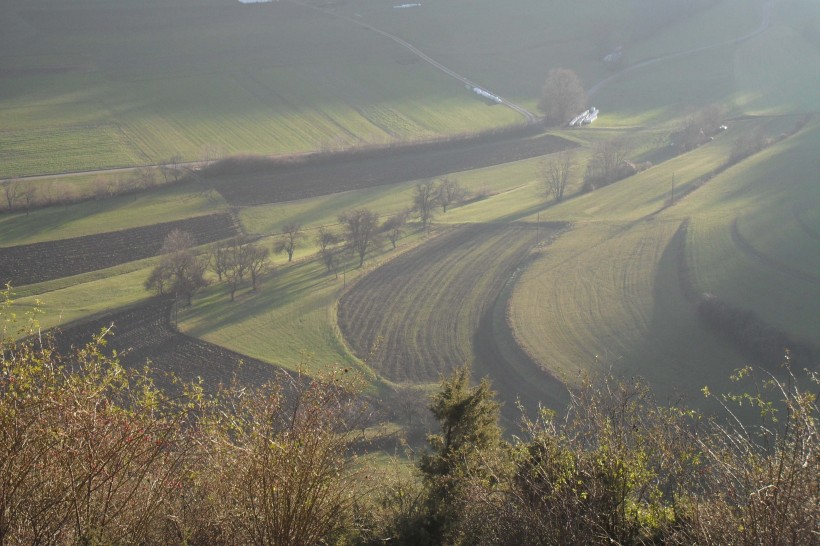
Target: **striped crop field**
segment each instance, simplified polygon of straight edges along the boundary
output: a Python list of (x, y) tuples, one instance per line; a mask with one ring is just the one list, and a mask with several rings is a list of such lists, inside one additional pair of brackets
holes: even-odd
[(464, 363), (475, 363), (481, 373), (488, 373), (500, 387), (503, 399), (513, 402), (518, 394), (527, 399), (532, 394), (526, 383), (506, 382), (504, 377), (516, 372), (500, 361), (482, 362), (478, 349), (481, 339), (494, 337), (487, 320), (503, 290), (535, 245), (557, 230), (557, 226), (538, 226), (530, 224), (474, 224), (455, 228), (412, 251), (400, 256), (359, 280), (340, 300), (338, 311), (339, 327), (353, 351), (379, 375), (394, 382), (431, 383)]
[(3, 9), (10, 34), (20, 33), (21, 39), (6, 42), (0, 65), (4, 87), (0, 99), (0, 177), (6, 177), (157, 163), (179, 153), (187, 161), (210, 159), (231, 154), (280, 154), (409, 140), (475, 131), (520, 122), (522, 117), (508, 108), (488, 105), (472, 96), (460, 83), (418, 59), (396, 43), (329, 14), (284, 1), (250, 6), (232, 2), (193, 3), (186, 0), (155, 4), (77, 2), (55, 5), (48, 0), (12, 2)]
[(820, 303), (818, 257), (820, 242), (816, 236), (820, 223), (816, 205), (820, 200), (820, 188), (817, 184), (816, 157), (820, 126), (814, 122), (799, 133), (738, 164), (717, 177), (682, 203), (679, 212), (693, 217), (688, 255), (695, 272), (699, 291), (712, 293), (752, 310), (765, 321), (812, 343), (819, 344), (816, 312)]
[(145, 158), (132, 147), (127, 137), (112, 123), (97, 125), (71, 125), (48, 127), (34, 129), (0, 130), (0, 162), (2, 169), (0, 176), (9, 177), (31, 174), (73, 172), (91, 168), (100, 169), (126, 166), (143, 163)]

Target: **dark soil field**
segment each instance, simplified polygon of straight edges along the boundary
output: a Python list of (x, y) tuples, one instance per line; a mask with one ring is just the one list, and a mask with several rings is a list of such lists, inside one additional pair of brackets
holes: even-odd
[(0, 284), (10, 283), (14, 286), (21, 286), (70, 276), (98, 270), (157, 255), (161, 248), (165, 237), (174, 229), (190, 232), (199, 245), (235, 236), (239, 232), (231, 215), (225, 213), (197, 217), (154, 225), (81, 237), (4, 248), (0, 248)]
[[(255, 385), (273, 379), (279, 368), (203, 341), (177, 332), (171, 323), (173, 300), (164, 298), (156, 298), (134, 307), (117, 311), (89, 322), (66, 328), (56, 334), (57, 348), (64, 352), (72, 346), (82, 346), (103, 330), (113, 324), (112, 334), (107, 338), (106, 353), (116, 351), (120, 356), (120, 362), (127, 367), (141, 367), (147, 364), (152, 368), (173, 373), (182, 380), (191, 381), (201, 378), (205, 388), (210, 390), (220, 384), (230, 382), (234, 376), (243, 384)], [(161, 376), (157, 377), (159, 384), (164, 384), (166, 380)]]
[[(346, 339), (356, 353), (381, 375), (396, 382), (433, 382), (464, 363), (473, 363), (477, 373), (490, 376), (509, 408), (513, 409), (517, 396), (544, 400), (544, 391), (527, 383), (539, 371), (520, 349), (512, 358), (517, 362), (509, 362), (505, 355), (515, 349), (511, 336), (498, 336), (505, 329), (503, 291), (515, 278), (534, 245), (558, 231), (564, 225), (504, 224), (481, 224), (459, 227), (384, 265), (362, 279), (341, 298), (338, 311), (339, 325)], [(551, 382), (547, 374), (540, 374), (539, 381)], [(510, 341), (502, 347), (497, 344), (505, 339)]]
[(254, 158), (225, 160), (206, 169), (201, 175), (209, 180), (231, 205), (255, 205), (289, 201), (339, 192), (434, 177), (465, 170), (476, 169), (539, 156), (569, 148), (576, 144), (552, 135), (541, 135), (536, 137), (520, 137), (494, 141), (468, 142), (456, 145), (444, 143), (438, 148), (384, 150), (376, 153), (331, 156), (330, 160), (319, 159), (290, 165)]

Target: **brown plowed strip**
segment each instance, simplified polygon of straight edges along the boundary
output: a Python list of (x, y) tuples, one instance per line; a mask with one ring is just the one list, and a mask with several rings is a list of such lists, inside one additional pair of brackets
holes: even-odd
[[(167, 372), (172, 372), (183, 381), (193, 381), (201, 378), (206, 389), (229, 383), (235, 376), (242, 384), (257, 385), (273, 379), (279, 368), (178, 332), (171, 325), (170, 318), (173, 300), (156, 298), (124, 310), (117, 311), (89, 322), (67, 328), (56, 335), (57, 345), (61, 352), (66, 352), (70, 347), (83, 345), (104, 328), (114, 325), (105, 350), (109, 355), (113, 350), (120, 354), (120, 361), (125, 367), (140, 368), (149, 363), (152, 368)], [(157, 377), (159, 384), (165, 385), (166, 380), (161, 375)]]
[(470, 142), (457, 144), (443, 143), (439, 146), (419, 149), (391, 149), (349, 157), (342, 155), (294, 165), (266, 163), (264, 159), (228, 160), (213, 165), (202, 171), (201, 176), (213, 181), (216, 188), (231, 205), (254, 205), (288, 201), (444, 175), (450, 173), (481, 168), (539, 156), (571, 147), (576, 144), (551, 135), (542, 135), (535, 137), (518, 137), (495, 141)]
[(0, 285), (10, 282), (14, 286), (22, 286), (94, 271), (158, 255), (165, 237), (174, 229), (190, 232), (198, 245), (236, 236), (239, 232), (232, 217), (226, 213), (197, 217), (147, 226), (74, 238), (0, 248)]

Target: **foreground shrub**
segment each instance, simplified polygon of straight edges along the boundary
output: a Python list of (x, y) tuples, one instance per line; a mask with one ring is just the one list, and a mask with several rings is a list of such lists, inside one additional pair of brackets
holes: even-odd
[(179, 485), (179, 476), (194, 447), (182, 424), (188, 419), (189, 404), (169, 399), (155, 388), (145, 373), (125, 371), (116, 361), (103, 355), (104, 334), (65, 360), (50, 348), (49, 340), (12, 341), (8, 328), (11, 323), (5, 320), (0, 347), (0, 544), (135, 543), (161, 541), (162, 514), (167, 512)]
[[(696, 440), (704, 458), (703, 473), (698, 489), (691, 491), (687, 500), (688, 517), (679, 535), (681, 543), (796, 545), (820, 543), (820, 431), (818, 425), (817, 375), (810, 373), (808, 379), (815, 392), (804, 391), (790, 371), (787, 380), (780, 380), (768, 373), (765, 380), (755, 382), (757, 388), (751, 393), (718, 397), (730, 418), (727, 422), (713, 421), (708, 435)], [(760, 423), (753, 426), (745, 423), (735, 415), (734, 405), (749, 405), (760, 412)], [(750, 375), (752, 369), (746, 368), (737, 373), (736, 380)]]
[(347, 384), (343, 389), (339, 374), (320, 380), (315, 380), (302, 384), (297, 379), (285, 380), (246, 390), (237, 386), (222, 393), (217, 400), (217, 409), (203, 422), (204, 458), (193, 487), (201, 504), (189, 525), (192, 536), (208, 525), (214, 528), (197, 542), (206, 543), (277, 545), (314, 545), (341, 535), (353, 526), (353, 504), (363, 491), (355, 459), (349, 451), (360, 415), (361, 406)]
[[(523, 436), (495, 447), (453, 452), (456, 464), (440, 466), (444, 471), (430, 472), (446, 460), (441, 440), (454, 428), (438, 413), (443, 435), (432, 437), (431, 452), (419, 461), (422, 489), (404, 486), (383, 497), (383, 502), (394, 508), (391, 540), (396, 543), (487, 544), (815, 544), (820, 540), (818, 482), (820, 475), (816, 396), (799, 389), (795, 380), (784, 383), (772, 378), (762, 386), (773, 390), (770, 397), (753, 385), (753, 394), (722, 397), (726, 414), (709, 419), (675, 405), (658, 404), (643, 381), (621, 381), (605, 376), (594, 381), (587, 380), (575, 391), (569, 408), (562, 416), (544, 409), (535, 420), (523, 419)], [(734, 412), (732, 403), (750, 404), (762, 411), (764, 419), (759, 426), (744, 425)], [(458, 376), (446, 380), (431, 407), (441, 407), (443, 400), (470, 399), (453, 395)], [(463, 409), (445, 414), (468, 431), (470, 403), (444, 406)], [(484, 382), (484, 423), (491, 423), (492, 405)]]
[(104, 351), (106, 331), (71, 355), (61, 356), (47, 337), (40, 336), (34, 320), (17, 330), (7, 291), (0, 302), (0, 442), (0, 544), (315, 544), (335, 539), (352, 526), (352, 503), (361, 494), (349, 449), (358, 412), (364, 407), (343, 374), (310, 381), (284, 377), (251, 390), (235, 384), (207, 398), (197, 385), (176, 385), (173, 398), (155, 387), (147, 370), (127, 370)]
[(620, 382), (604, 377), (600, 382), (585, 381), (574, 395), (565, 417), (559, 419), (554, 412), (543, 410), (535, 421), (524, 419), (524, 437), (514, 442), (513, 470), (506, 474), (496, 474), (498, 486), (491, 489), (477, 487), (474, 512), (467, 522), (471, 533), (482, 538), (474, 542), (500, 544), (633, 544), (652, 543), (667, 533), (676, 523), (675, 500), (691, 481), (699, 452), (685, 439), (681, 432), (696, 425), (695, 415), (659, 406), (653, 399), (647, 386), (641, 382)]

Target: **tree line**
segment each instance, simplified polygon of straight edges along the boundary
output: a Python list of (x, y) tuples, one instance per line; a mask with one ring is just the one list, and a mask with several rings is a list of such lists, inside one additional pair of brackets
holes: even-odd
[[(194, 237), (190, 233), (175, 229), (165, 239), (161, 249), (159, 262), (152, 270), (144, 284), (145, 288), (159, 295), (170, 295), (183, 305), (190, 305), (194, 294), (209, 283), (206, 273), (211, 270), (219, 283), (224, 283), (233, 302), (240, 287), (250, 282), (251, 291), (256, 291), (260, 277), (274, 270), (270, 258), (271, 250), (260, 239), (242, 235), (215, 244), (206, 252), (197, 253)], [(339, 231), (321, 225), (313, 242), (318, 246), (318, 255), (329, 273), (336, 274), (345, 253), (357, 258), (359, 268), (363, 265), (367, 254), (387, 240), (394, 250), (400, 238), (405, 235), (411, 213), (416, 213), (423, 230), (427, 229), (440, 207), (443, 212), (467, 199), (468, 192), (456, 178), (445, 177), (438, 181), (430, 180), (415, 185), (411, 206), (407, 209), (391, 215), (381, 223), (379, 214), (366, 207), (344, 211), (338, 215)], [(290, 263), (297, 250), (308, 238), (302, 225), (296, 222), (285, 223), (273, 246), (273, 252), (286, 255)]]

